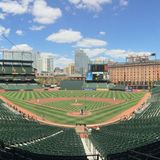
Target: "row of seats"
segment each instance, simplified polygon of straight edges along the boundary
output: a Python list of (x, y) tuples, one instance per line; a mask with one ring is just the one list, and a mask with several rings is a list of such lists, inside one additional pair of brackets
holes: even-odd
[(79, 136), (76, 133), (74, 129), (68, 129), (60, 127), (50, 126), (40, 124), (37, 122), (23, 118), (19, 113), (15, 113), (13, 112), (3, 105), (3, 102), (0, 102), (0, 141), (3, 141), (5, 146), (12, 147), (28, 151), (39, 154), (50, 155), (56, 155), (60, 156), (63, 155), (72, 156), (76, 156), (80, 155), (81, 156), (85, 155), (85, 152), (81, 141)]
[(48, 155), (62, 155), (69, 156), (86, 155), (84, 154), (86, 153), (82, 152), (83, 148), (81, 141), (77, 134), (75, 133), (74, 129), (65, 129), (64, 132), (60, 132), (59, 135), (56, 135), (52, 137), (48, 138), (44, 140), (31, 145), (19, 147), (22, 149), (30, 151), (36, 153), (40, 154), (41, 153)]
[(4, 84), (0, 85), (1, 87), (2, 88), (6, 90), (29, 90), (38, 89), (42, 88), (42, 86), (37, 84), (5, 84), (3, 85)]
[(154, 87), (151, 91), (153, 95), (156, 94), (160, 93), (160, 86), (156, 86), (158, 87)]
[(142, 120), (136, 119), (138, 120), (131, 120), (127, 122), (121, 122), (121, 123), (109, 126), (103, 127), (98, 131), (97, 130), (93, 130), (90, 136), (90, 138), (97, 149), (104, 157), (107, 157), (108, 155), (117, 153), (124, 152), (130, 149), (134, 149), (136, 147), (142, 146), (160, 140), (159, 130), (160, 120), (155, 119), (153, 120)]
[[(114, 124), (107, 126), (101, 127), (100, 130), (92, 130), (90, 137), (89, 137), (95, 146), (98, 151), (106, 158), (115, 160), (116, 158), (112, 158), (115, 156), (110, 156), (113, 155), (120, 154), (119, 157), (123, 155), (123, 153), (127, 152), (130, 150), (134, 150), (138, 147), (142, 148), (143, 146), (151, 144), (156, 142), (160, 142), (160, 132), (159, 134), (160, 128), (160, 103), (158, 102), (151, 102), (149, 106), (142, 112), (138, 114), (135, 114), (134, 118), (130, 120), (126, 121), (122, 121), (116, 124)], [(160, 151), (156, 156), (159, 154), (160, 156)], [(151, 153), (152, 156), (155, 153)]]
[(34, 73), (34, 69), (30, 66), (0, 66), (0, 73), (3, 74), (29, 74)]
[(156, 102), (151, 102), (153, 103), (150, 103), (148, 107), (141, 113), (140, 114), (136, 114), (135, 118), (138, 119), (147, 119), (160, 117), (160, 103)]

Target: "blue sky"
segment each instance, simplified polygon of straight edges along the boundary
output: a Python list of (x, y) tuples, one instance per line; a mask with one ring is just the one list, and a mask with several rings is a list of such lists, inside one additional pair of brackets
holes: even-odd
[(14, 49), (15, 47), (10, 44), (7, 40), (3, 38), (2, 34), (17, 45), (17, 48), (24, 50), (33, 50), (53, 54), (55, 57), (55, 65), (62, 67), (74, 61), (74, 51), (80, 48), (84, 50), (92, 60), (97, 58), (106, 59), (111, 59), (115, 61), (123, 61), (127, 55), (137, 54), (136, 55), (148, 54), (155, 52), (160, 59), (159, 51), (160, 33), (160, 12), (159, 8), (160, 4), (160, 0), (13, 0), (0, 0), (0, 48)]

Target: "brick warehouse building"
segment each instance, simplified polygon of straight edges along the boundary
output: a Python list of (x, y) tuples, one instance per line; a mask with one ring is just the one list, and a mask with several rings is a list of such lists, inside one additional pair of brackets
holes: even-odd
[(135, 57), (131, 56), (133, 57), (127, 57), (127, 62), (125, 63), (117, 63), (111, 64), (109, 65), (110, 79), (112, 83), (119, 84), (124, 84), (129, 85), (134, 87), (138, 87), (143, 88), (141, 87), (147, 88), (153, 86), (156, 81), (159, 80), (160, 80), (160, 60), (149, 60), (147, 56), (145, 58), (140, 56), (136, 57), (138, 58), (136, 60)]

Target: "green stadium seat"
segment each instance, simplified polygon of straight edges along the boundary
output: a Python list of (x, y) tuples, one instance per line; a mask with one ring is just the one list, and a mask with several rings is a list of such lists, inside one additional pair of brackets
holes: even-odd
[[(0, 105), (0, 140), (3, 140), (5, 145), (6, 146), (18, 148), (35, 153), (51, 155), (57, 155), (62, 156), (60, 155), (73, 156), (78, 156), (76, 155), (84, 156), (85, 152), (81, 141), (79, 136), (76, 133), (74, 129), (69, 129), (58, 127), (44, 125), (40, 124), (37, 122), (25, 119), (19, 114), (11, 111), (3, 105), (3, 103), (1, 100)], [(54, 136), (51, 136), (57, 132), (61, 131), (61, 133)], [(23, 145), (33, 141), (36, 141), (27, 145)]]

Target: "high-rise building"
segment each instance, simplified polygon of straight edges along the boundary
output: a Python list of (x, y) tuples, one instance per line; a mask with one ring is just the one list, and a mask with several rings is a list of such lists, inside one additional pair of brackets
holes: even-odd
[(89, 58), (83, 50), (77, 50), (75, 53), (75, 72), (81, 74), (81, 75), (85, 75), (87, 72), (89, 61), (90, 61)]
[(74, 63), (72, 63), (68, 65), (64, 68), (64, 73), (68, 75), (73, 75), (75, 72), (75, 67)]
[(54, 72), (54, 56), (52, 54), (42, 53), (41, 55), (40, 53), (39, 66), (39, 72)]

